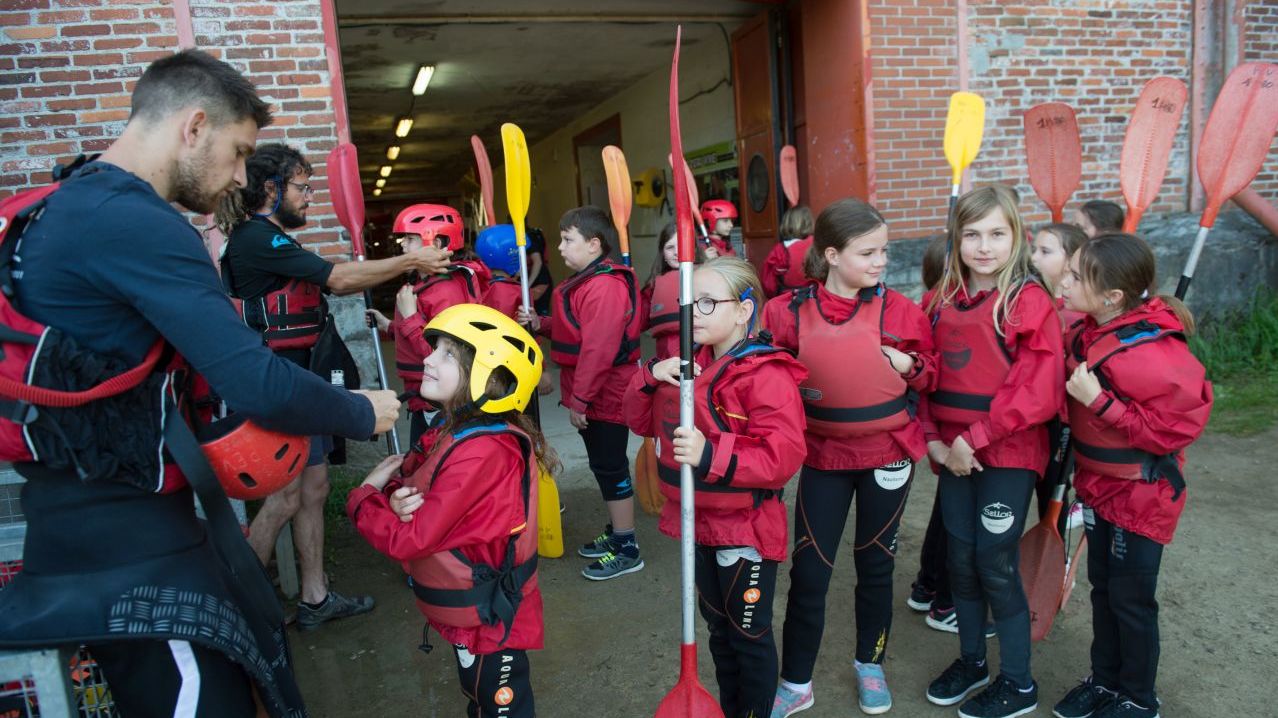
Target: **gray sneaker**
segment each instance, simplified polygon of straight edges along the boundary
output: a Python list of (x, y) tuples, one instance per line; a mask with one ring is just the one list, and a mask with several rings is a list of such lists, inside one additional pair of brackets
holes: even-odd
[(298, 603), (297, 618), (297, 625), (299, 630), (306, 631), (313, 630), (328, 621), (367, 613), (374, 608), (375, 602), (371, 596), (362, 596), (348, 597), (330, 589), (325, 601), (317, 607), (313, 608), (301, 602)]
[(582, 570), (582, 575), (588, 579), (598, 581), (608, 580), (622, 575), (637, 572), (644, 568), (644, 562), (637, 552), (632, 556), (625, 552), (619, 553), (608, 552)]
[(578, 555), (584, 558), (598, 559), (613, 552), (616, 547), (612, 541), (613, 530), (611, 524), (607, 524), (603, 533), (602, 533), (578, 549)]

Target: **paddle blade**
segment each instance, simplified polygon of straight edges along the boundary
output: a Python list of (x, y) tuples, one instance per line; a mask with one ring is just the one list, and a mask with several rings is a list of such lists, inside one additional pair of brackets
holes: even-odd
[(531, 180), (529, 158), (524, 134), (518, 126), (512, 123), (504, 123), (501, 128), (505, 163), (507, 200), (508, 207), (516, 233), (517, 246), (526, 246), (525, 219), (529, 205)]
[(537, 495), (538, 511), (537, 525), (538, 535), (538, 555), (547, 558), (557, 558), (563, 555), (563, 537), (561, 519), (559, 494), (554, 478), (547, 469), (539, 464), (539, 474)]
[(793, 145), (786, 145), (781, 149), (779, 158), (781, 185), (790, 207), (794, 207), (798, 205), (800, 197), (799, 185), (797, 171), (797, 152)]
[(951, 97), (947, 116), (944, 140), (944, 153), (952, 169), (952, 184), (959, 184), (963, 170), (967, 168), (979, 153), (982, 140), (985, 121), (985, 102), (980, 96), (970, 92), (956, 92)]
[(1051, 211), (1053, 222), (1062, 222), (1064, 206), (1079, 186), (1081, 179), (1081, 144), (1075, 112), (1069, 105), (1062, 103), (1043, 103), (1032, 108), (1024, 114), (1024, 141), (1031, 185)]
[[(692, 218), (689, 191), (692, 184), (686, 174), (674, 167), (673, 176), (678, 252), (679, 262), (695, 262), (695, 248), (692, 227)], [(678, 67), (681, 38), (681, 25), (676, 31), (676, 41), (673, 53), (669, 90), (669, 118), (671, 145), (671, 162), (673, 168), (673, 158), (677, 156), (684, 165), (680, 128), (678, 84)]]
[(365, 216), (364, 197), (359, 175), (357, 151), (352, 143), (340, 143), (330, 151), (327, 161), (329, 180), (329, 189), (335, 212), (341, 224), (349, 233), (354, 253), (357, 257), (363, 257), (365, 253), (362, 232)]
[(634, 492), (638, 503), (644, 512), (655, 516), (659, 515), (666, 500), (665, 495), (661, 493), (658, 472), (658, 461), (655, 449), (655, 441), (649, 437), (644, 439), (636, 456), (634, 464)]
[(1065, 548), (1056, 526), (1060, 508), (1060, 500), (1053, 500), (1044, 518), (1023, 536), (1020, 543), (1020, 570), (1031, 616), (1031, 639), (1035, 641), (1042, 640), (1049, 632), (1060, 604), (1065, 572)]
[(486, 226), (496, 225), (495, 218), (493, 179), (491, 165), (486, 148), (481, 138), (477, 135), (471, 135), (471, 143), (476, 162), (477, 171), (480, 182), (481, 194), (486, 220)]
[(632, 209), (633, 191), (625, 157), (621, 149), (611, 144), (602, 149), (602, 156), (608, 187), (609, 200), (613, 221), (619, 236), (622, 256), (629, 256), (628, 224)]
[(1158, 77), (1146, 83), (1141, 92), (1127, 129), (1120, 159), (1120, 183), (1127, 206), (1123, 232), (1134, 232), (1141, 216), (1157, 196), (1165, 177), (1174, 142), (1187, 97), (1187, 87), (1181, 80), (1171, 77)]
[(724, 714), (718, 703), (700, 683), (697, 674), (696, 644), (682, 644), (680, 676), (675, 686), (661, 701), (655, 714), (655, 718), (723, 718)]
[(1267, 63), (1248, 63), (1237, 66), (1227, 77), (1208, 118), (1198, 149), (1197, 170), (1206, 194), (1207, 201), (1200, 223), (1201, 227), (1211, 227), (1223, 203), (1248, 185), (1260, 169), (1278, 128), (1278, 65)]

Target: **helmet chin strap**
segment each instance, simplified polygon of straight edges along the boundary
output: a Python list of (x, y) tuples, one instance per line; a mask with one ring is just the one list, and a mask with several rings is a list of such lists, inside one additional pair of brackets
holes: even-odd
[(275, 184), (276, 188), (276, 197), (272, 208), (269, 212), (261, 213), (254, 212), (254, 216), (268, 218), (277, 212), (281, 203), (283, 192), (281, 188), (283, 181), (282, 177), (277, 176), (270, 178)]

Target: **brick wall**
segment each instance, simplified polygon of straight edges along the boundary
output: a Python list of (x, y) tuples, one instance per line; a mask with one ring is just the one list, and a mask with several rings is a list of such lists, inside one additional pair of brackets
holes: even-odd
[[(161, 0), (4, 0), (0, 5), (0, 197), (23, 187), (48, 182), (51, 167), (82, 152), (101, 152), (122, 130), (129, 115), (129, 96), (134, 84), (148, 64), (177, 50), (177, 27), (172, 4)], [(309, 210), (310, 225), (297, 236), (322, 254), (336, 259), (349, 254), (349, 245), (339, 240), (340, 227), (329, 203), (324, 161), (336, 138), (318, 0), (274, 0), (270, 2), (230, 2), (226, 0), (190, 0), (196, 46), (230, 63), (246, 74), (275, 110), (275, 123), (261, 132), (260, 141), (284, 141), (302, 150), (316, 168), (311, 184), (318, 190)]]
[[(1273, 63), (1278, 61), (1278, 3), (1273, 0), (1253, 0), (1245, 7), (1243, 37), (1243, 55), (1246, 62), (1264, 61)], [(1252, 188), (1272, 201), (1278, 202), (1278, 137), (1275, 138), (1266, 161), (1257, 177), (1252, 184)]]

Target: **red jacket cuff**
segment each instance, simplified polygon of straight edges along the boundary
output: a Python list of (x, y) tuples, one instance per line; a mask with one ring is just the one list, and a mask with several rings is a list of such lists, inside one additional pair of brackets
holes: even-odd
[(585, 414), (589, 403), (574, 395), (570, 395), (564, 403), (564, 406), (570, 410), (581, 414)]
[(713, 449), (712, 459), (707, 479), (708, 483), (717, 483), (727, 472), (733, 455), (736, 435), (732, 433), (724, 432), (720, 436)]
[(362, 484), (349, 492), (346, 503), (346, 512), (351, 521), (355, 521), (360, 505), (371, 497), (380, 494), (377, 489), (369, 485)]
[(1116, 423), (1123, 413), (1125, 408), (1123, 403), (1107, 390), (1103, 390), (1089, 406), (1089, 409), (1103, 422), (1111, 425)]
[(985, 423), (976, 423), (969, 426), (968, 430), (959, 436), (974, 449), (980, 449), (986, 447), (991, 443)]

